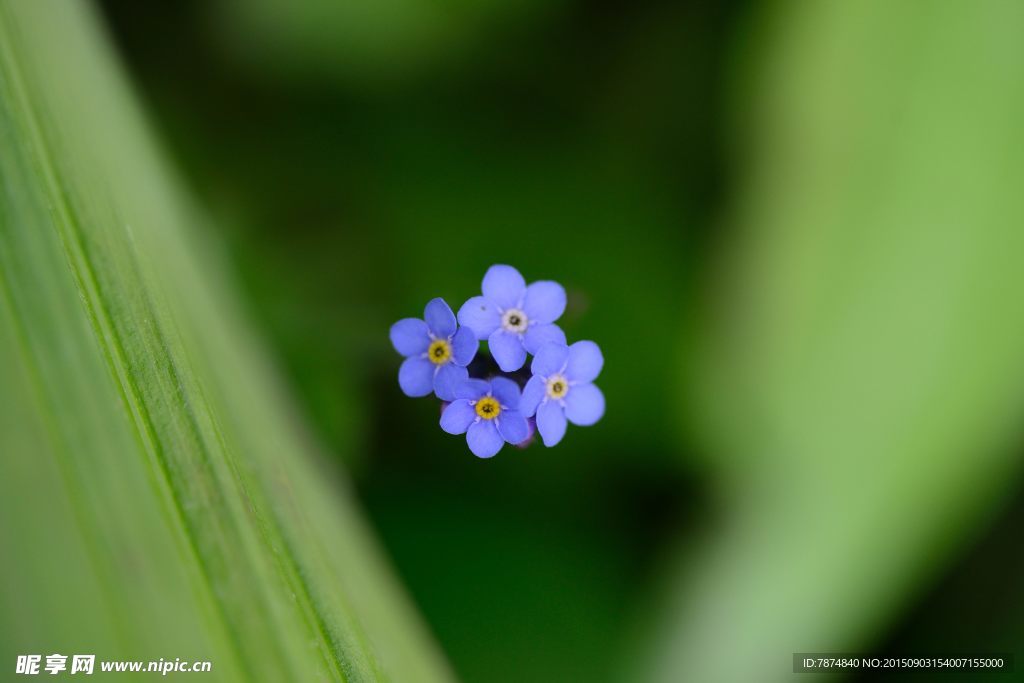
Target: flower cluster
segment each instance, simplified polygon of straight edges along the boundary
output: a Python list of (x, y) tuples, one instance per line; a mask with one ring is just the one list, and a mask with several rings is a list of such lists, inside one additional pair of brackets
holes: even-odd
[[(604, 394), (593, 384), (603, 366), (603, 354), (593, 341), (580, 341), (568, 346), (564, 332), (556, 323), (566, 308), (565, 288), (553, 281), (538, 281), (528, 285), (515, 267), (494, 264), (483, 277), (481, 296), (473, 296), (460, 307), (457, 317), (443, 299), (435, 298), (426, 305), (423, 319), (407, 318), (394, 323), (389, 333), (393, 347), (406, 358), (398, 372), (399, 387), (411, 398), (433, 394), (444, 403), (439, 425), (446, 433), (465, 436), (471, 452), (484, 459), (496, 455), (505, 443), (527, 447), (537, 431), (546, 447), (557, 445), (564, 436), (568, 421), (582, 427), (594, 424), (605, 414)], [(478, 348), (480, 341), (486, 341), (494, 367), (490, 367)], [(528, 354), (534, 356), (528, 372), (524, 372)]]

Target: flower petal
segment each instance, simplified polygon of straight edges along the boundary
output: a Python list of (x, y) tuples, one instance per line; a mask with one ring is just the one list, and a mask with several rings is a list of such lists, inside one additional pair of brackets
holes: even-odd
[(418, 357), (410, 357), (403, 362), (399, 371), (399, 386), (407, 396), (414, 397), (426, 396), (433, 392), (434, 366), (431, 362), (424, 358)]
[(451, 363), (447, 363), (438, 367), (434, 375), (433, 382), (433, 389), (437, 397), (445, 401), (452, 401), (456, 399), (456, 388), (468, 379), (468, 372), (466, 368)]
[(566, 304), (566, 292), (561, 285), (553, 281), (537, 281), (527, 286), (523, 307), (524, 311), (530, 320), (540, 323), (551, 323), (557, 320), (565, 310)]
[(534, 417), (527, 418), (528, 434), (527, 439), (516, 445), (522, 448), (528, 447), (533, 441), (536, 434), (536, 421)]
[(390, 327), (390, 340), (396, 350), (403, 356), (418, 356), (426, 351), (430, 343), (427, 324), (422, 320), (413, 318), (407, 318), (398, 321)]
[(523, 276), (513, 267), (506, 265), (495, 265), (488, 269), (483, 279), (482, 286), (483, 296), (504, 309), (522, 306), (521, 305), (526, 293), (526, 285)]
[(461, 366), (467, 366), (473, 359), (478, 349), (479, 343), (473, 331), (466, 327), (461, 327), (454, 335), (451, 340), (452, 351), (452, 355), (454, 363)]
[(545, 446), (552, 447), (558, 444), (565, 434), (567, 422), (561, 405), (555, 401), (547, 401), (539, 407), (536, 419), (537, 428)]
[(500, 326), (501, 316), (495, 305), (482, 296), (475, 296), (466, 301), (459, 310), (458, 315), (459, 324), (470, 329), (475, 335), (478, 340), (486, 339)]
[(565, 374), (569, 381), (583, 383), (591, 382), (600, 374), (604, 361), (603, 356), (597, 344), (592, 341), (579, 341), (570, 346)]
[(538, 375), (534, 375), (527, 383), (524, 388), (520, 399), (519, 408), (523, 415), (529, 417), (535, 415), (536, 411), (546, 395), (546, 385), (544, 379)]
[(502, 329), (493, 332), (488, 339), (490, 352), (503, 372), (515, 372), (524, 365), (526, 358), (526, 352), (518, 335), (511, 334)]
[(440, 425), (443, 431), (456, 435), (465, 433), (469, 427), (477, 417), (475, 410), (468, 400), (462, 399), (453, 402), (448, 405), (443, 412), (440, 419)]
[(430, 331), (437, 337), (446, 339), (455, 333), (456, 329), (456, 317), (449, 305), (441, 298), (434, 298), (426, 306), (424, 312), (424, 319)]
[(493, 396), (497, 398), (502, 407), (507, 410), (518, 410), (520, 405), (520, 389), (517, 383), (510, 379), (503, 377), (496, 377), (491, 380), (491, 391)]
[(490, 390), (490, 385), (487, 381), (479, 379), (468, 379), (455, 387), (455, 395), (457, 399), (463, 399), (476, 400), (488, 393)]
[(575, 425), (582, 426), (589, 426), (595, 424), (603, 415), (605, 411), (605, 399), (600, 389), (592, 383), (573, 385), (564, 398), (566, 418)]
[(538, 375), (545, 377), (562, 371), (566, 363), (569, 351), (567, 346), (555, 342), (551, 342), (540, 347), (535, 355), (531, 368), (534, 375)]
[(498, 432), (493, 420), (480, 420), (469, 427), (467, 433), (467, 443), (473, 454), (481, 458), (488, 458), (493, 456), (502, 448), (504, 441)]
[(529, 429), (526, 418), (517, 410), (512, 410), (508, 411), (503, 411), (496, 420), (499, 433), (505, 441), (513, 445), (518, 444), (526, 440), (529, 436)]
[(544, 344), (553, 342), (564, 345), (566, 344), (566, 336), (559, 326), (554, 324), (531, 324), (523, 337), (523, 344), (527, 351), (535, 355)]

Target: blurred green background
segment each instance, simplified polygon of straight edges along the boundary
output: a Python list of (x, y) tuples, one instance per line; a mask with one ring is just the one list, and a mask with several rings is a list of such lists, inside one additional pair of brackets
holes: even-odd
[[(1010, 3), (748, 3), (328, 0), (151, 3), (105, 0), (100, 4), (114, 39), (170, 151), (226, 240), (247, 298), (320, 435), (351, 472), (372, 522), (457, 673), (466, 681), (661, 680), (785, 680), (794, 651), (949, 652), (1020, 651), (1024, 636), (1024, 494), (1020, 473), (1024, 380), (1024, 209), (1024, 58), (1021, 7)], [(436, 406), (401, 395), (387, 327), (439, 295), (457, 308), (494, 262), (513, 263), (530, 279), (557, 279), (570, 291), (564, 328), (571, 339), (595, 339), (605, 351), (606, 417), (592, 429), (572, 429), (558, 449), (505, 450), (490, 462), (473, 459), (461, 441), (438, 430)]]

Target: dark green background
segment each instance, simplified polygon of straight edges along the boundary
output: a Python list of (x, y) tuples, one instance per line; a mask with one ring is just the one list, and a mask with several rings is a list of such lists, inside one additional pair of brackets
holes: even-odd
[[(108, 0), (102, 4), (121, 52), (188, 183), (217, 221), (249, 301), (321, 436), (348, 468), (383, 542), (458, 673), (468, 681), (605, 680), (623, 671), (643, 636), (671, 558), (717, 527), (714, 461), (690, 435), (696, 427), (680, 419), (687, 350), (701, 307), (718, 295), (708, 265), (730, 242), (720, 219), (731, 209), (741, 141), (729, 137), (737, 69), (757, 46), (759, 12), (747, 3), (527, 3), (510, 10), (500, 3), (453, 3), (449, 21), (374, 31), (377, 24), (332, 29), (330, 18), (284, 28), (277, 44), (261, 19), (228, 2), (142, 3)], [(596, 427), (571, 429), (559, 448), (506, 449), (489, 462), (472, 458), (463, 441), (440, 432), (435, 403), (403, 397), (395, 379), (400, 360), (387, 341), (387, 329), (398, 318), (419, 315), (426, 300), (441, 295), (455, 308), (478, 291), (483, 271), (495, 262), (512, 263), (529, 279), (555, 279), (565, 284), (571, 301), (562, 325), (571, 339), (594, 339), (607, 359), (599, 384), (607, 395), (607, 415)], [(874, 638), (876, 651), (904, 653), (1009, 649), (1022, 637), (1024, 554), (1019, 540), (1024, 508), (1018, 485), (1014, 504), (1000, 506), (959, 555)]]

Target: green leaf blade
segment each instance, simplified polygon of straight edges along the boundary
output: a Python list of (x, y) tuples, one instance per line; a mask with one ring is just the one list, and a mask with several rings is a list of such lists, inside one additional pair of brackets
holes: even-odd
[[(241, 311), (206, 236), (195, 229), (204, 223), (164, 166), (87, 9), (78, 4), (14, 2), (0, 7), (0, 115), (2, 198), (0, 209), (0, 352), (5, 372), (0, 395), (14, 422), (0, 436), (0, 448), (12, 473), (1, 486), (5, 564), (5, 603), (20, 605), (0, 621), (8, 655), (73, 651), (113, 659), (210, 659), (222, 680), (445, 680), (447, 667), (394, 582), (338, 475), (318, 470), (316, 442), (303, 430)], [(55, 581), (64, 586), (32, 620), (21, 598), (48, 595)], [(71, 564), (55, 568), (53, 547), (66, 547)], [(40, 495), (42, 481), (51, 483), (51, 496)]]

